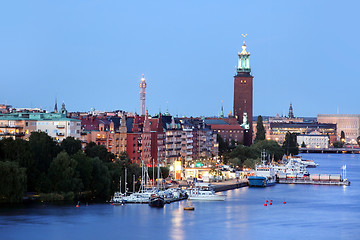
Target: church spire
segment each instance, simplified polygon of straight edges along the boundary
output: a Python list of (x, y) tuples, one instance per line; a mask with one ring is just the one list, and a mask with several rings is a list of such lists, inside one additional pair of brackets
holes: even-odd
[(288, 118), (289, 117), (290, 118), (294, 118), (293, 107), (292, 108), (292, 103), (290, 103), (289, 112)]
[(224, 118), (223, 104), (223, 101), (221, 101), (221, 107), (220, 118)]
[(58, 112), (57, 105), (57, 99), (55, 96), (55, 104), (54, 109), (54, 113), (57, 113)]

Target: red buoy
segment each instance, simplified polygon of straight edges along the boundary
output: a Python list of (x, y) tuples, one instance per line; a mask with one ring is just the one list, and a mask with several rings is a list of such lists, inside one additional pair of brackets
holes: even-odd
[(266, 202), (264, 205), (265, 206), (267, 206)]
[(272, 202), (270, 202), (269, 205), (272, 205)]
[(268, 202), (268, 200), (264, 201), (267, 202)]
[(286, 204), (286, 201), (284, 201), (283, 204)]
[(273, 200), (270, 200), (271, 203)]
[(79, 206), (80, 205), (76, 205), (77, 209)]

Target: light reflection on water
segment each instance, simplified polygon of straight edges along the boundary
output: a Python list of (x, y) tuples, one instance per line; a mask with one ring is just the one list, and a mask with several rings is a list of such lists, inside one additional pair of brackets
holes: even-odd
[[(346, 163), (351, 186), (346, 187), (307, 185), (294, 185), (278, 184), (272, 187), (264, 188), (243, 188), (225, 192), (227, 199), (223, 202), (193, 202), (196, 211), (184, 211), (185, 201), (168, 204), (162, 209), (151, 208), (146, 205), (134, 205), (114, 206), (107, 204), (82, 205), (78, 208), (71, 206), (39, 205), (0, 209), (0, 239), (31, 239), (124, 239), (171, 239), (175, 240), (198, 239), (272, 239), (282, 240), (311, 238), (316, 239), (359, 239), (360, 233), (360, 206), (358, 205), (360, 197), (360, 160), (359, 155), (346, 155), (342, 154), (334, 155), (306, 154), (304, 158), (316, 160), (320, 165), (317, 169), (310, 169), (311, 172), (334, 173), (341, 173), (340, 167)], [(272, 199), (274, 204), (270, 206), (264, 207), (265, 200)], [(288, 204), (281, 204), (284, 200)]]

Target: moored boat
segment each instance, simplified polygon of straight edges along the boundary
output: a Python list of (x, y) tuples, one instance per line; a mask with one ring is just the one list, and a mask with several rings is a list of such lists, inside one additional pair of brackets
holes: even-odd
[(149, 202), (149, 206), (152, 207), (163, 208), (165, 204), (164, 198), (161, 196), (157, 194), (152, 194), (150, 197)]
[(254, 176), (249, 176), (248, 179), (250, 188), (251, 187), (264, 187), (271, 186), (275, 185), (276, 181), (276, 177), (274, 167), (273, 165), (269, 165), (265, 164), (266, 160), (266, 154), (264, 151), (262, 154), (262, 162), (264, 162), (260, 165), (256, 165)]
[(211, 189), (192, 188), (188, 193), (188, 199), (192, 200), (201, 201), (224, 201), (226, 197), (226, 195), (223, 195), (217, 194)]

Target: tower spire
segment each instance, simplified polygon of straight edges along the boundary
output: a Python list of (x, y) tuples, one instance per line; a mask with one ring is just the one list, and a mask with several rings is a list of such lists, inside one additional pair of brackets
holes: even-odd
[(289, 113), (288, 117), (290, 118), (294, 118), (293, 110), (292, 103), (290, 103), (289, 112)]
[(58, 112), (57, 105), (57, 99), (55, 96), (55, 104), (54, 109), (54, 113), (57, 113)]
[(245, 72), (250, 74), (251, 70), (249, 56), (250, 58), (250, 52), (247, 52), (246, 49), (247, 47), (245, 43), (245, 36), (246, 38), (247, 34), (242, 34), (242, 35), (244, 38), (243, 44), (242, 47), (242, 51), (238, 53), (239, 59), (238, 57), (238, 62), (237, 73)]
[(140, 85), (140, 114), (141, 116), (145, 115), (145, 96), (146, 92), (145, 91), (146, 87), (146, 83), (145, 78), (143, 73), (142, 76), (141, 81), (139, 87)]
[(221, 109), (220, 118), (224, 118), (223, 104), (223, 99), (221, 102)]

